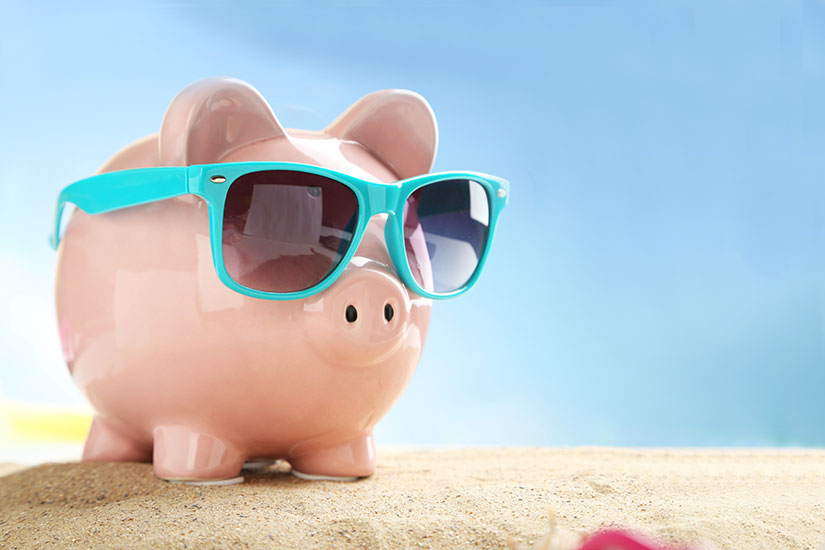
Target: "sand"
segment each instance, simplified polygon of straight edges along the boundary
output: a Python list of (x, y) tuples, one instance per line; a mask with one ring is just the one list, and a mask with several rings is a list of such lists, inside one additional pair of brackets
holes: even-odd
[(10, 472), (0, 468), (0, 546), (2, 548), (295, 548), (507, 548), (509, 543), (520, 548), (538, 548), (554, 516), (568, 549), (579, 535), (613, 524), (637, 529), (670, 543), (705, 543), (705, 547), (728, 549), (816, 549), (825, 539), (825, 451), (803, 450), (675, 450), (486, 448), (432, 451), (379, 451), (379, 468), (372, 478), (350, 483), (306, 481), (288, 475), (288, 465), (281, 464), (246, 477), (246, 484), (226, 487), (198, 487), (170, 484), (155, 478), (150, 465), (133, 463), (47, 464)]

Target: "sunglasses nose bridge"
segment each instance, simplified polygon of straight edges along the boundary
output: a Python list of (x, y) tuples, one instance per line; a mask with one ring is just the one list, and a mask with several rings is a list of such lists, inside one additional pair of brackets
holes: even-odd
[(393, 214), (397, 203), (400, 190), (398, 186), (387, 184), (373, 184), (368, 187), (368, 213), (370, 218), (376, 214)]

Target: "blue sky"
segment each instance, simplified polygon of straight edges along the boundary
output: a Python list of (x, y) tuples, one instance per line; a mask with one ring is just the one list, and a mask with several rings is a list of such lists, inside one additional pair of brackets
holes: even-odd
[(413, 89), (428, 98), (439, 120), (440, 146), (435, 169), (483, 170), (512, 180), (512, 198), (501, 219), (493, 254), (477, 287), (459, 299), (435, 303), (429, 340), (413, 382), (377, 430), (378, 443), (528, 445), (608, 444), (639, 445), (825, 445), (825, 253), (825, 4), (821, 2), (569, 2), (518, 3), (430, 2), (420, 7), (390, 3), (143, 2), (130, 5), (11, 2), (0, 6), (5, 31), (0, 35), (0, 156), (4, 170), (0, 190), (0, 394), (17, 400), (81, 403), (60, 357), (53, 311), (54, 253), (46, 246), (54, 200), (63, 185), (90, 174), (123, 145), (158, 128), (167, 104), (182, 87), (205, 76), (226, 75), (249, 81), (262, 92), (286, 127), (321, 129), (351, 103), (372, 90), (392, 87)]

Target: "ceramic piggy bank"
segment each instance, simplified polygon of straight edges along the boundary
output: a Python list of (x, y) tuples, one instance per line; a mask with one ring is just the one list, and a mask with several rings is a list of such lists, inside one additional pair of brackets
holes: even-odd
[(311, 478), (353, 479), (372, 474), (376, 465), (372, 429), (403, 391), (417, 364), (426, 338), (432, 299), (458, 294), (474, 283), (490, 245), (495, 220), (507, 197), (506, 181), (462, 172), (439, 177), (429, 174), (436, 150), (438, 130), (427, 101), (412, 92), (391, 90), (366, 95), (321, 132), (284, 129), (265, 100), (248, 83), (218, 77), (191, 84), (171, 102), (158, 132), (128, 145), (106, 163), (99, 174), (65, 188), (59, 201), (57, 226), (64, 202), (78, 205), (60, 241), (57, 280), (57, 311), (60, 335), (69, 371), (96, 411), (82, 457), (91, 461), (152, 461), (157, 477), (192, 482), (238, 482), (245, 462), (286, 458), (296, 475)]

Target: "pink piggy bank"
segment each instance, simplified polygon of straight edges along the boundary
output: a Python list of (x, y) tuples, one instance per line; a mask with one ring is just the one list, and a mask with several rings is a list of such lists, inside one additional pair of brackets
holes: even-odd
[[(236, 292), (218, 278), (210, 242), (209, 205), (195, 193), (95, 214), (76, 209), (60, 243), (56, 294), (59, 331), (69, 371), (96, 411), (83, 453), (84, 461), (153, 461), (156, 476), (170, 481), (238, 483), (243, 466), (250, 461), (288, 459), (296, 476), (314, 479), (352, 479), (373, 474), (376, 465), (372, 429), (401, 394), (416, 367), (426, 337), (432, 301), (410, 290), (397, 276), (385, 242), (386, 213), (370, 217), (362, 240), (334, 284), (302, 300), (266, 300)], [(285, 161), (331, 169), (370, 182), (391, 183), (429, 172), (436, 152), (437, 132), (434, 116), (427, 102), (415, 93), (395, 90), (375, 92), (356, 102), (326, 129), (316, 132), (283, 128), (262, 96), (248, 84), (234, 79), (216, 78), (197, 82), (184, 89), (169, 105), (159, 132), (130, 144), (102, 166), (101, 173), (149, 167), (175, 167), (248, 161)], [(427, 262), (419, 262), (416, 277), (434, 284)], [(225, 264), (242, 261), (224, 241), (223, 256)], [(294, 223), (303, 223), (298, 211)]]

